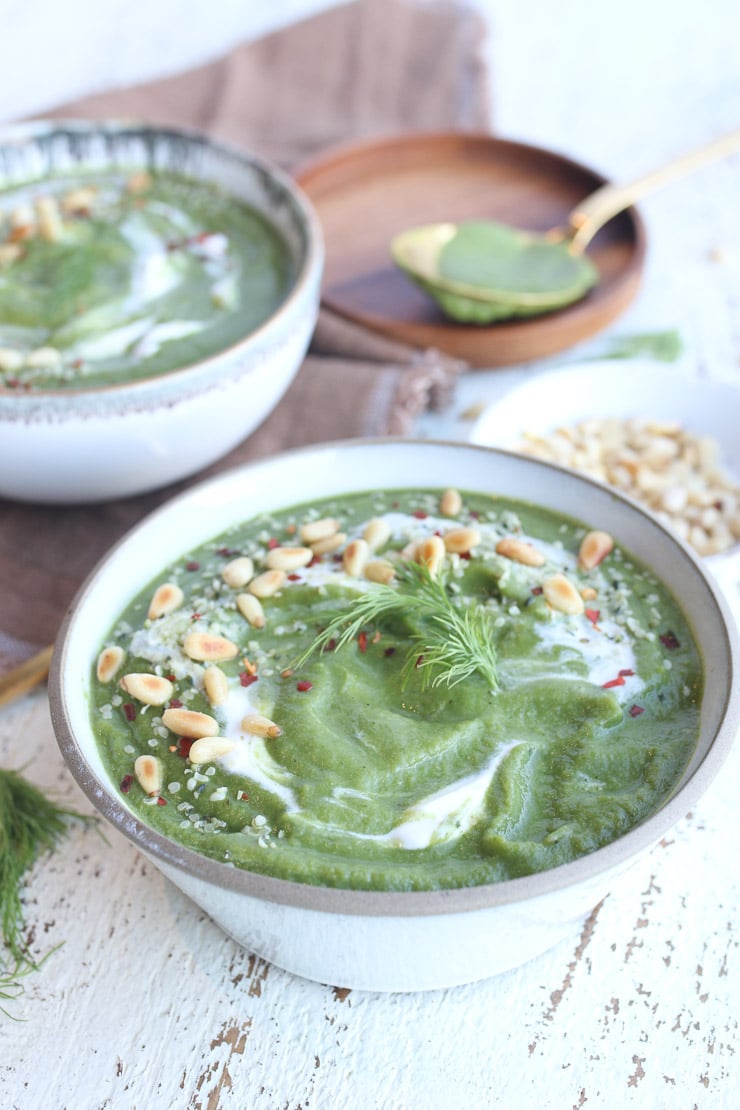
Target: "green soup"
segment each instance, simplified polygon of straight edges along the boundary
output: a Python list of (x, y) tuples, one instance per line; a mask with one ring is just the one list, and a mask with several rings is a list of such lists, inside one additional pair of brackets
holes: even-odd
[[(239, 867), (318, 885), (387, 890), (452, 888), (499, 881), (558, 866), (618, 838), (656, 810), (678, 782), (697, 741), (702, 679), (698, 653), (683, 615), (666, 588), (617, 546), (589, 570), (578, 561), (586, 527), (541, 508), (471, 493), (442, 513), (439, 491), (358, 494), (253, 519), (189, 553), (165, 571), (127, 608), (104, 642), (93, 686), (92, 718), (103, 759), (127, 801), (146, 823), (194, 850)], [(423, 589), (435, 597), (431, 609), (418, 602)], [(382, 598), (389, 608), (362, 622)]]
[(270, 224), (255, 210), (211, 185), (168, 172), (61, 177), (0, 192), (0, 384), (9, 389), (78, 389), (145, 378), (184, 367), (233, 345), (265, 321), (285, 298), (294, 276), (287, 246)]

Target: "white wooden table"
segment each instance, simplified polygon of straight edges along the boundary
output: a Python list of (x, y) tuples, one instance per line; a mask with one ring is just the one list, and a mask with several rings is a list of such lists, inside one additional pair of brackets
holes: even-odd
[[(0, 1020), (0, 1109), (5, 1110), (122, 1110), (380, 1107), (384, 1108), (571, 1107), (734, 1110), (740, 1105), (738, 1022), (740, 894), (736, 848), (740, 750), (736, 750), (719, 778), (692, 813), (595, 908), (585, 927), (525, 967), (479, 984), (421, 995), (378, 995), (304, 982), (242, 951), (115, 832), (76, 827), (57, 852), (38, 861), (25, 890), (25, 914), (39, 955), (61, 943), (13, 1008), (19, 1022)], [(625, 0), (612, 27), (598, 29), (594, 6), (581, 0), (553, 6), (541, 0), (525, 22), (515, 0), (500, 0), (492, 46), (497, 124), (503, 133), (563, 150), (618, 178), (638, 173), (690, 143), (740, 124), (739, 15), (731, 0), (718, 0), (700, 21), (695, 6)], [(651, 247), (643, 292), (613, 334), (678, 326), (687, 347), (686, 361), (701, 375), (740, 382), (740, 160), (735, 159), (644, 203)], [(83, 811), (90, 808), (60, 761), (43, 689), (0, 711), (0, 765), (26, 765), (29, 778)], [(465, 437), (470, 425), (460, 414), (539, 367), (471, 374), (462, 382), (452, 411), (420, 421), (419, 434)], [(187, 4), (192, 20), (180, 21), (180, 55), (193, 62), (182, 37), (213, 13)], [(99, 26), (98, 74), (116, 46)], [(84, 89), (62, 87), (49, 84), (58, 98)], [(727, 592), (740, 613), (738, 588), (730, 581)], [(229, 3), (230, 34), (242, 30)], [(563, 77), (578, 62), (582, 79)], [(598, 353), (599, 339), (577, 353)]]

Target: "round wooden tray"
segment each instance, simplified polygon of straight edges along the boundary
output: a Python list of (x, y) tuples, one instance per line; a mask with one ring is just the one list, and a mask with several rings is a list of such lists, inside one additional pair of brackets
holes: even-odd
[(318, 212), (326, 240), (326, 265), (322, 297), (325, 305), (341, 315), (391, 337), (421, 347), (435, 347), (480, 367), (500, 367), (544, 357), (570, 347), (605, 327), (627, 308), (639, 288), (645, 253), (645, 230), (634, 208), (615, 217), (594, 239), (588, 251), (600, 271), (600, 283), (584, 300), (568, 308), (538, 318), (482, 326), (457, 324), (449, 320), (392, 262), (388, 246), (393, 235), (406, 228), (430, 222), (488, 217), (538, 231), (561, 225), (574, 205), (604, 182), (603, 177), (572, 160), (537, 147), (480, 134), (446, 132), (403, 135), (343, 147), (303, 167), (295, 176)]

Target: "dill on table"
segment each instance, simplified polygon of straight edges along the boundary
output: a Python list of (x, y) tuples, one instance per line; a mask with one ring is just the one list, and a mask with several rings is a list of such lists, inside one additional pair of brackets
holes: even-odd
[(41, 852), (54, 849), (67, 830), (69, 819), (85, 819), (73, 811), (58, 806), (16, 771), (0, 769), (0, 937), (6, 953), (0, 952), (0, 1012), (9, 1015), (2, 1002), (16, 999), (23, 991), (22, 980), (29, 972), (39, 969), (41, 962), (33, 959), (24, 936), (24, 919), (21, 895), (25, 876)]
[(408, 619), (414, 627), (404, 668), (407, 677), (412, 669), (421, 670), (423, 681), (434, 687), (444, 684), (452, 687), (478, 671), (494, 691), (498, 688), (496, 651), (493, 626), (487, 611), (478, 605), (462, 606), (454, 602), (444, 575), (433, 575), (425, 564), (410, 562), (396, 567), (397, 585), (375, 585), (350, 603), (349, 609), (335, 618), (325, 627), (294, 665), (301, 667), (313, 653), (321, 650), (331, 641), (335, 641), (335, 651), (355, 640), (364, 629), (391, 615)]

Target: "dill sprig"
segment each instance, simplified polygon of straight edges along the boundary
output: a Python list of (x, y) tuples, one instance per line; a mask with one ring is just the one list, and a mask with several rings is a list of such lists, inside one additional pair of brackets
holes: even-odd
[[(25, 875), (40, 854), (55, 847), (66, 832), (70, 818), (86, 819), (72, 810), (58, 806), (16, 771), (0, 769), (0, 938), (8, 955), (0, 954), (0, 1000), (16, 999), (24, 989), (21, 980), (30, 972), (39, 969), (41, 962), (33, 958), (24, 935), (24, 918), (21, 894)], [(0, 1012), (8, 1013), (0, 1004)]]
[(403, 672), (407, 680), (412, 670), (421, 670), (423, 683), (436, 687), (443, 684), (453, 686), (477, 672), (483, 676), (493, 691), (498, 688), (494, 634), (489, 615), (484, 609), (473, 605), (463, 606), (455, 604), (444, 574), (433, 575), (425, 564), (407, 562), (396, 567), (397, 585), (374, 585), (351, 602), (349, 609), (332, 620), (321, 632), (294, 665), (298, 667), (333, 640), (335, 651), (356, 640), (361, 632), (390, 616), (405, 618), (414, 628), (409, 635), (410, 645)]

